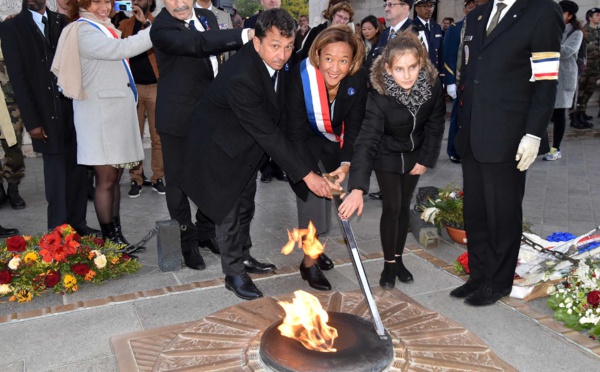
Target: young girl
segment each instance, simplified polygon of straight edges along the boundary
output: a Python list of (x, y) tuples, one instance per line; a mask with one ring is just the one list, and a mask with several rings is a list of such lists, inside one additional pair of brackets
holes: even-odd
[(438, 158), (443, 137), (446, 108), (441, 85), (436, 69), (430, 62), (426, 51), (415, 34), (408, 30), (389, 42), (383, 54), (374, 61), (371, 76), (371, 83), (374, 90), (369, 93), (365, 118), (355, 145), (348, 185), (350, 193), (339, 207), (340, 217), (348, 219), (356, 210), (359, 216), (363, 208), (363, 196), (369, 188), (370, 173), (374, 170), (381, 190), (384, 195), (380, 227), (381, 240), (385, 262), (379, 285), (385, 289), (394, 288), (396, 275), (402, 283), (411, 283), (414, 277), (403, 264), (402, 255), (409, 226), (409, 215), (412, 196), (420, 176), (429, 168), (433, 168)]

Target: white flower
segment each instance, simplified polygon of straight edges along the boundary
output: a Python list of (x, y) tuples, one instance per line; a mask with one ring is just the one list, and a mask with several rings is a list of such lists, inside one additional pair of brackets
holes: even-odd
[(20, 264), (21, 260), (19, 257), (13, 257), (10, 261), (8, 265), (8, 267), (12, 270), (17, 270)]
[(559, 306), (559, 307), (564, 308), (565, 307), (564, 303), (560, 303)]
[(106, 266), (107, 262), (106, 256), (102, 254), (100, 254), (94, 259), (94, 263), (97, 268), (100, 269), (104, 268)]
[(547, 295), (551, 295), (556, 291), (556, 287), (553, 285), (547, 288)]
[(92, 250), (91, 253), (92, 253), (97, 257), (103, 254), (98, 250)]
[(450, 198), (455, 199), (457, 198), (457, 195), (455, 191), (452, 191), (449, 195)]
[(568, 314), (572, 314), (572, 309), (568, 309), (567, 312)]
[(2, 284), (1, 286), (0, 284), (0, 295), (4, 295), (8, 294), (12, 292), (12, 287), (10, 285), (6, 284)]
[(434, 223), (436, 217), (439, 212), (439, 209), (435, 207), (429, 207), (431, 208), (426, 208), (421, 215), (421, 219), (425, 220), (427, 222)]

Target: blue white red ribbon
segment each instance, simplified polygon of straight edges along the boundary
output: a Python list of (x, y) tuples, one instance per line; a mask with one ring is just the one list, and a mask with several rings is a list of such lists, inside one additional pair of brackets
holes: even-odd
[(321, 137), (333, 142), (340, 142), (340, 146), (343, 146), (344, 128), (344, 123), (342, 123), (342, 132), (341, 136), (335, 134), (332, 127), (329, 103), (327, 89), (324, 79), (320, 71), (311, 64), (308, 57), (301, 62), (300, 71), (309, 123), (313, 131)]
[[(77, 22), (82, 22), (84, 21), (95, 27), (104, 33), (109, 38), (119, 39), (119, 37), (114, 30), (112, 30), (103, 25), (90, 20), (89, 19), (79, 18)], [(135, 102), (137, 103), (138, 99), (138, 94), (134, 80), (131, 71), (128, 59), (123, 59), (122, 62), (125, 68), (129, 81), (129, 85), (134, 95)]]
[(553, 80), (557, 80), (558, 76), (560, 57), (560, 53), (556, 52), (534, 52), (531, 57), (532, 75), (530, 81)]

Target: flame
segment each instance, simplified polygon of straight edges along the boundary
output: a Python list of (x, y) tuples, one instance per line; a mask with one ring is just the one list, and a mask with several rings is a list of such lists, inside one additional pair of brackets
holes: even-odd
[(316, 229), (311, 220), (307, 229), (302, 229), (294, 228), (292, 232), (287, 230), (289, 240), (287, 244), (283, 247), (281, 252), (286, 255), (290, 254), (293, 250), (296, 243), (298, 244), (298, 248), (302, 248), (305, 254), (309, 256), (313, 259), (317, 259), (323, 252), (325, 248), (318, 240), (316, 236)]
[(306, 349), (322, 352), (336, 352), (337, 350), (332, 347), (336, 338), (338, 337), (338, 333), (336, 329), (327, 325), (328, 315), (316, 297), (304, 291), (299, 290), (294, 292), (295, 297), (291, 302), (279, 301), (278, 304), (285, 310), (286, 314), (282, 324), (278, 328), (282, 336), (298, 340)]

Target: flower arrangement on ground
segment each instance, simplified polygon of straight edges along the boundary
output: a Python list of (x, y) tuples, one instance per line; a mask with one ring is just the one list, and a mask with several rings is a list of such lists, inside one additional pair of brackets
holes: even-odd
[(463, 203), (463, 197), (464, 193), (461, 187), (459, 187), (451, 183), (440, 190), (436, 200), (429, 198), (427, 204), (420, 208), (423, 211), (420, 218), (437, 226), (439, 232), (441, 232), (441, 226), (444, 225), (457, 229), (464, 230)]
[(578, 266), (567, 279), (566, 281), (548, 290), (552, 293), (547, 302), (548, 306), (554, 311), (554, 318), (564, 323), (568, 327), (579, 331), (587, 329), (592, 338), (596, 338), (600, 336), (600, 262), (581, 261)]
[(105, 243), (103, 239), (90, 236), (80, 237), (70, 225), (62, 225), (43, 235), (34, 237), (26, 236), (16, 236), (7, 238), (5, 242), (0, 243), (0, 297), (11, 296), (10, 301), (26, 302), (50, 289), (57, 293), (72, 293), (78, 290), (80, 284), (89, 282), (100, 285), (104, 280), (136, 272), (140, 266), (138, 262), (130, 258), (127, 254), (118, 252), (119, 247), (110, 242)]
[(454, 264), (454, 268), (456, 272), (460, 275), (465, 274), (470, 274), (470, 271), (468, 263), (468, 252), (464, 252), (464, 253), (460, 255), (457, 259)]

